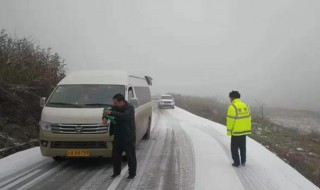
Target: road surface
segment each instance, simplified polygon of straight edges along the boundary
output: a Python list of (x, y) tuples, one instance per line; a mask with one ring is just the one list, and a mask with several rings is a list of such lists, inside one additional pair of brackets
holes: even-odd
[(230, 144), (230, 138), (226, 136), (226, 130), (224, 126), (196, 116), (177, 107), (174, 109), (156, 109), (153, 115), (151, 139), (142, 141), (137, 147), (138, 169), (136, 179), (126, 182), (128, 168), (124, 160), (121, 176), (112, 180), (112, 165), (110, 159), (71, 159), (60, 162), (56, 162), (49, 158), (42, 157), (38, 147), (15, 154), (0, 160), (0, 189), (26, 189), (67, 190), (76, 189), (118, 190), (131, 189), (148, 190), (152, 189), (167, 190), (182, 190), (195, 189), (199, 190), (214, 189), (232, 190), (243, 189), (249, 190), (280, 189), (319, 189), (309, 181), (280, 159), (252, 139), (247, 140), (247, 166), (236, 168), (231, 166), (232, 161), (229, 148)]

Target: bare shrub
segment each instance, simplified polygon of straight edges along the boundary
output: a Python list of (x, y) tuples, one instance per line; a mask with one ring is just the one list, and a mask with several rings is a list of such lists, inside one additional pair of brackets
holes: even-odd
[(227, 111), (227, 105), (218, 101), (217, 98), (213, 97), (206, 97), (186, 96), (182, 95), (173, 93), (169, 93), (175, 98), (175, 104), (179, 107), (199, 116), (218, 122), (218, 123), (225, 124), (226, 118), (225, 120), (225, 115)]
[(0, 33), (0, 117), (0, 129), (4, 131), (4, 126), (11, 124), (17, 124), (19, 128), (18, 132), (30, 138), (36, 138), (37, 132), (37, 124), (39, 120), (41, 109), (39, 105), (39, 97), (43, 96), (47, 97), (52, 90), (56, 85), (65, 75), (65, 65), (63, 61), (57, 53), (52, 53), (50, 48), (46, 49), (43, 49), (38, 46), (29, 38), (19, 38), (10, 36), (4, 29)]

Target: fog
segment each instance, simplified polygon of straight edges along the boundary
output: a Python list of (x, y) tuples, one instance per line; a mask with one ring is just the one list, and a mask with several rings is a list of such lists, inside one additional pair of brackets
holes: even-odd
[(145, 0), (134, 1), (108, 0), (57, 0), (53, 1), (45, 0), (0, 0), (0, 29), (6, 29), (9, 33), (22, 37), (30, 37), (42, 47), (50, 47), (64, 58), (69, 72), (87, 69), (111, 69), (124, 70), (137, 75), (151, 75), (154, 79), (153, 91), (159, 93), (174, 92), (188, 95), (209, 96), (217, 96), (226, 101), (231, 90), (238, 90), (242, 95), (242, 99), (253, 105), (259, 102), (269, 106), (303, 109), (320, 110), (320, 102), (318, 98), (320, 91), (320, 0), (241, 0), (163, 0), (159, 1)]

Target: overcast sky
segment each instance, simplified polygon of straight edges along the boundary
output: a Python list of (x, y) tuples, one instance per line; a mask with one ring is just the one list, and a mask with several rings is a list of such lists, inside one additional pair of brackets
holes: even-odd
[(320, 0), (174, 0), (67, 0), (0, 0), (0, 28), (5, 29), (10, 33), (23, 37), (29, 36), (43, 48), (50, 47), (64, 58), (69, 72), (87, 69), (111, 69), (124, 70), (137, 75), (151, 75), (154, 79), (153, 90), (161, 93), (168, 92), (175, 92), (183, 94), (205, 96), (218, 96), (227, 99), (230, 90), (239, 90), (244, 100), (254, 105), (256, 100), (269, 106), (275, 106), (320, 110), (320, 54)]

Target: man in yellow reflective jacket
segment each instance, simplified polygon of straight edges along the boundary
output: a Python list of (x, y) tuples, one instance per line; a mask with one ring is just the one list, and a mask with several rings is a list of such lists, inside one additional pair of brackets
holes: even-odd
[[(250, 135), (252, 133), (251, 124), (251, 111), (248, 105), (241, 101), (240, 98), (240, 93), (237, 91), (233, 91), (229, 93), (229, 97), (232, 104), (228, 107), (227, 118), (226, 116), (227, 122), (227, 135), (232, 137), (231, 138), (231, 150), (232, 158), (234, 162), (232, 166), (238, 167), (241, 163), (242, 166), (244, 166), (246, 162), (246, 135)], [(240, 149), (240, 154), (241, 160), (239, 157), (239, 151)]]

